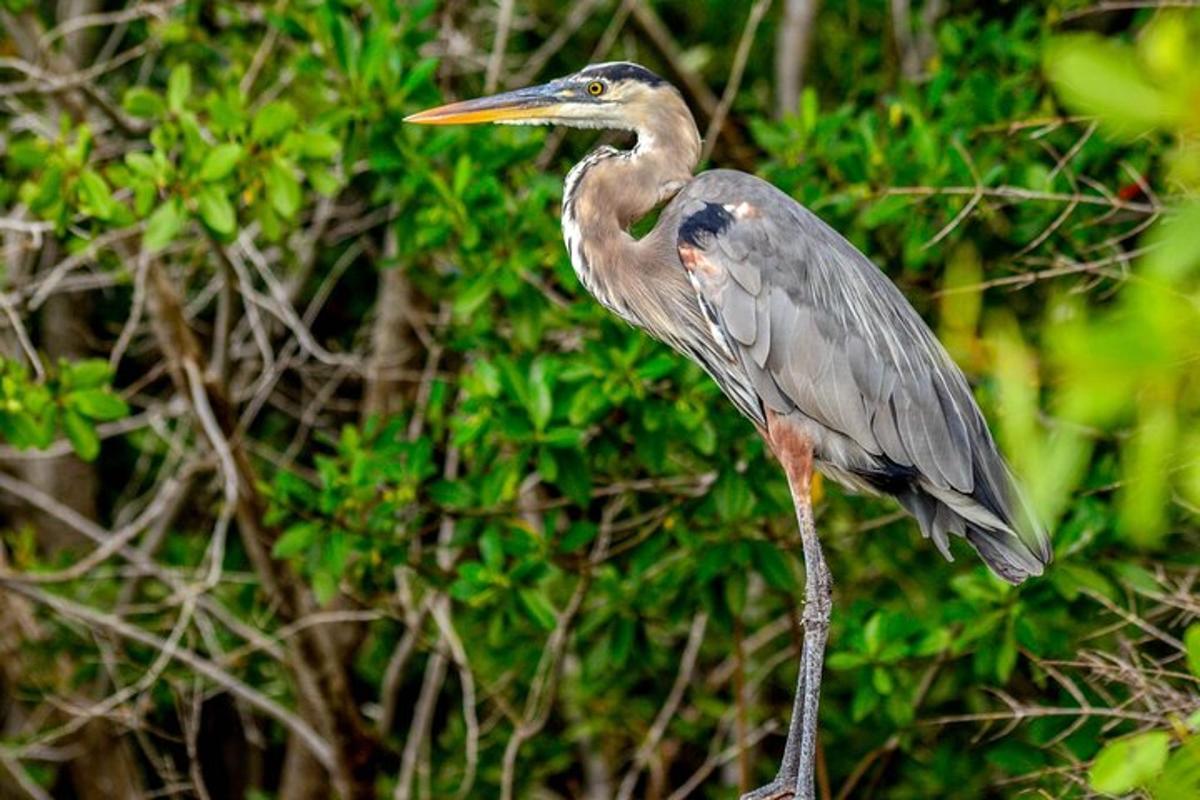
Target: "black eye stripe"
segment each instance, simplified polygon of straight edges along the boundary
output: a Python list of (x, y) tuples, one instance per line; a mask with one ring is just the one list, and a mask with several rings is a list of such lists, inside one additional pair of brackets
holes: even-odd
[(656, 86), (666, 83), (663, 79), (643, 66), (628, 62), (614, 62), (612, 63), (590, 66), (583, 71), (583, 77), (590, 79), (602, 78), (614, 83), (626, 80), (631, 80), (651, 86)]

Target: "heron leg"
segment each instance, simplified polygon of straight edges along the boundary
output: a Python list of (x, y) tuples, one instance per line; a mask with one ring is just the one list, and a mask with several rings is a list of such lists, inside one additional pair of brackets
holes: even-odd
[(800, 761), (799, 756), (802, 736), (805, 707), (804, 703), (806, 670), (803, 655), (798, 672), (797, 685), (784, 753), (777, 775), (771, 783), (741, 796), (740, 800), (786, 800), (794, 797)]
[(788, 737), (779, 772), (772, 783), (744, 796), (740, 800), (815, 800), (815, 775), (820, 693), (825, 649), (832, 606), (832, 581), (816, 532), (811, 499), (813, 456), (811, 442), (783, 419), (769, 415), (768, 438), (786, 473), (794, 503), (801, 536), (806, 575), (805, 606), (803, 615), (804, 643)]
[[(806, 574), (806, 592), (804, 615), (804, 651), (801, 665), (802, 677), (799, 682), (796, 706), (802, 706), (800, 738), (794, 784), (795, 800), (815, 800), (815, 774), (820, 694), (825, 650), (832, 607), (832, 580), (817, 536), (811, 505), (811, 459), (803, 483), (793, 479), (792, 469), (788, 469), (801, 534)], [(783, 767), (787, 767), (787, 751)]]

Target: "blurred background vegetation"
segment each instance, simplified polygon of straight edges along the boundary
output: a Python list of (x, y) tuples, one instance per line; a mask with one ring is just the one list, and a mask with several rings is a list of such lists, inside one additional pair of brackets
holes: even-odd
[(402, 116), (445, 100), (552, 78), (595, 60), (636, 59), (680, 85), (714, 148), (710, 164), (749, 170), (776, 183), (843, 232), (901, 286), (968, 374), (1001, 442), (1054, 531), (1056, 561), (1045, 577), (1012, 590), (969, 555), (947, 564), (892, 504), (825, 488), (817, 516), (837, 586), (820, 750), (822, 798), (1200, 797), (1200, 378), (1200, 13), (1187, 2), (780, 0), (749, 3), (618, 0), (160, 2), (0, 0), (0, 394), (0, 798), (731, 798), (769, 778), (780, 755), (797, 663), (801, 569), (786, 484), (757, 437), (700, 371), (603, 312), (578, 286), (561, 243), (557, 208), (567, 168), (606, 135), (533, 129), (411, 129)]

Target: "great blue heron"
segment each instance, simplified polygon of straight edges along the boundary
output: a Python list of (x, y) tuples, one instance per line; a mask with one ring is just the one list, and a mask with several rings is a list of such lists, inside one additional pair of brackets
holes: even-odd
[[(702, 144), (692, 115), (677, 89), (637, 63), (614, 62), (594, 65), (547, 84), (438, 107), (407, 117), (408, 122), (439, 125), (465, 123), (538, 124), (635, 132), (637, 144), (628, 152), (601, 145), (571, 170), (565, 181), (561, 225), (574, 270), (587, 290), (612, 312), (699, 363), (764, 437), (786, 472), (800, 529), (806, 575), (803, 654), (785, 752), (776, 780), (742, 799), (813, 798), (818, 709), (824, 653), (832, 601), (831, 580), (815, 530), (810, 493), (813, 468), (853, 490), (894, 496), (948, 560), (950, 532), (964, 537), (998, 576), (1015, 584), (1040, 573), (1051, 558), (1050, 541), (1026, 505), (994, 443), (965, 378), (926, 325), (893, 284), (843, 237), (790, 197), (753, 175), (723, 169), (695, 175)], [(629, 234), (630, 225), (665, 203), (654, 229), (638, 240)]]

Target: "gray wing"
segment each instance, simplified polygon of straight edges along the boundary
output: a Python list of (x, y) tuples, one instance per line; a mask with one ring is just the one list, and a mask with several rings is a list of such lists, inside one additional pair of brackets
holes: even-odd
[[(1018, 552), (1014, 570), (1036, 574), (1049, 556), (1048, 543), (1036, 523), (1013, 525), (1016, 491), (962, 373), (903, 295), (865, 256), (813, 214), (769, 184), (743, 173), (716, 170), (698, 177), (678, 199), (677, 248), (697, 292), (718, 319), (720, 329), (765, 406), (782, 415), (797, 413), (831, 432), (817, 458), (853, 484), (896, 494), (915, 514), (945, 553), (946, 531), (969, 535), (972, 527), (1014, 534), (1018, 527), (1026, 530), (1028, 559)], [(930, 496), (905, 502), (907, 491)], [(985, 546), (972, 541), (986, 558)]]

